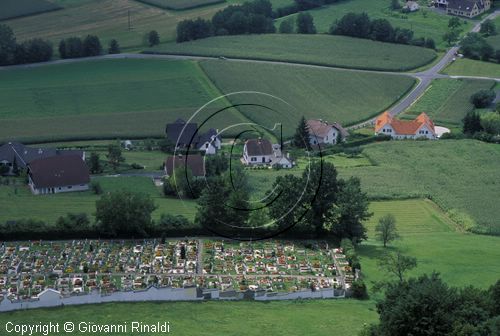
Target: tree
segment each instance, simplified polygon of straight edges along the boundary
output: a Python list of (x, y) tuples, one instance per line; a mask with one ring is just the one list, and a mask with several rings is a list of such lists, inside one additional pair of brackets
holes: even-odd
[(500, 133), (500, 114), (496, 112), (487, 112), (481, 116), (481, 126), (484, 131), (493, 135), (499, 135)]
[(271, 189), (268, 193), (269, 198), (275, 200), (268, 205), (268, 213), (270, 218), (275, 222), (278, 227), (284, 228), (298, 222), (301, 216), (307, 208), (305, 206), (305, 197), (301, 197), (304, 187), (302, 178), (289, 174), (290, 175), (278, 176), (275, 180)]
[(145, 236), (147, 230), (151, 225), (151, 214), (157, 208), (150, 196), (145, 194), (126, 191), (114, 192), (102, 196), (96, 203), (96, 213), (95, 215), (99, 230), (107, 236), (114, 237), (121, 236), (126, 237)]
[(480, 29), (480, 33), (484, 35), (485, 36), (489, 36), (496, 35), (497, 33), (495, 22), (490, 19), (486, 19), (481, 25)]
[(487, 107), (492, 104), (496, 96), (496, 94), (494, 90), (484, 90), (484, 89), (477, 92), (471, 96), (470, 100), (473, 105), (477, 108), (483, 108)]
[(294, 32), (294, 23), (292, 19), (290, 18), (283, 20), (280, 24), (279, 29), (279, 33), (286, 34), (290, 34)]
[(125, 159), (123, 158), (121, 149), (119, 145), (115, 144), (110, 144), (108, 147), (108, 152), (107, 157), (109, 161), (109, 162), (116, 172), (118, 168), (120, 163), (125, 161)]
[(495, 55), (494, 57), (498, 64), (499, 62), (500, 64), (500, 49), (499, 49), (495, 51)]
[(376, 19), (371, 22), (371, 38), (378, 41), (389, 42), (395, 41), (394, 40), (394, 29), (388, 20), (384, 19)]
[(425, 47), (428, 48), (432, 49), (436, 49), (435, 41), (431, 38), (427, 38), (425, 42)]
[(102, 52), (102, 46), (100, 41), (98, 37), (94, 35), (87, 35), (83, 41), (82, 46), (82, 53), (84, 57), (97, 56), (101, 54)]
[(366, 285), (363, 280), (359, 279), (352, 282), (351, 290), (352, 292), (352, 297), (358, 299), (363, 300), (368, 299), (368, 294)]
[(375, 229), (377, 238), (382, 242), (384, 247), (386, 247), (388, 243), (400, 237), (396, 228), (396, 222), (395, 217), (391, 214), (387, 214), (380, 219)]
[(147, 40), (150, 48), (151, 47), (158, 45), (160, 42), (160, 38), (158, 32), (155, 30), (153, 30), (148, 33), (147, 34)]
[(457, 40), (459, 36), (459, 32), (455, 30), (448, 30), (443, 36), (443, 40), (448, 43), (449, 47), (450, 46)]
[(485, 43), (481, 48), (479, 52), (482, 60), (484, 61), (488, 61), (495, 56), (495, 51), (491, 45), (487, 43)]
[(31, 63), (48, 61), (52, 58), (53, 50), (51, 42), (36, 38), (35, 39), (29, 40), (17, 45), (15, 53), (15, 64)]
[(463, 120), (463, 133), (465, 134), (472, 135), (478, 132), (482, 131), (480, 116), (479, 114), (473, 111), (468, 113), (467, 113)]
[(392, 253), (388, 252), (380, 259), (378, 263), (380, 268), (385, 270), (388, 273), (397, 277), (401, 284), (404, 280), (404, 274), (417, 266), (417, 262), (416, 258), (409, 256), (405, 256), (399, 251)]
[(243, 11), (235, 11), (229, 18), (226, 24), (226, 27), (230, 35), (236, 35), (243, 34), (247, 32), (249, 27), (248, 18)]
[(448, 22), (448, 28), (450, 28), (452, 30), (458, 30), (460, 29), (462, 24), (460, 18), (455, 16), (453, 17), (451, 17)]
[(228, 213), (226, 205), (229, 195), (229, 190), (223, 177), (215, 177), (209, 181), (207, 186), (203, 191), (198, 200), (197, 212), (195, 218), (195, 223), (201, 226), (214, 230), (224, 229), (226, 221), (228, 220), (227, 215)]
[(108, 53), (111, 54), (118, 54), (121, 52), (119, 44), (117, 40), (116, 39), (112, 39), (109, 43)]
[(311, 14), (302, 12), (298, 14), (296, 23), (297, 27), (297, 33), (300, 34), (316, 34), (316, 27), (315, 29), (313, 18)]
[(293, 142), (294, 146), (298, 147), (299, 148), (304, 148), (308, 150), (311, 148), (310, 141), (309, 126), (308, 128), (307, 122), (304, 116), (302, 116), (297, 127), (294, 137)]
[(12, 30), (10, 27), (4, 24), (0, 24), (0, 65), (8, 65), (14, 63), (14, 59), (16, 48), (16, 39)]
[(299, 11), (304, 11), (310, 9), (319, 7), (323, 5), (323, 1), (321, 0), (295, 0), (295, 2)]
[(391, 8), (394, 10), (398, 10), (402, 8), (402, 6), (399, 0), (391, 0)]
[(412, 41), (413, 37), (413, 31), (405, 28), (396, 28), (395, 31), (394, 36), (394, 41), (395, 43), (404, 44), (408, 44)]
[(59, 51), (60, 57), (64, 59), (67, 58), (76, 58), (84, 56), (83, 51), (83, 44), (81, 39), (77, 37), (71, 37), (64, 40), (62, 40), (59, 44)]
[(91, 152), (90, 158), (89, 161), (90, 172), (93, 174), (98, 174), (102, 172), (102, 167), (100, 161), (100, 156), (99, 154), (95, 152)]
[(350, 36), (362, 38), (368, 38), (371, 33), (371, 24), (369, 16), (365, 13), (360, 14), (351, 12), (345, 15), (337, 22), (332, 25), (330, 29), (330, 34)]

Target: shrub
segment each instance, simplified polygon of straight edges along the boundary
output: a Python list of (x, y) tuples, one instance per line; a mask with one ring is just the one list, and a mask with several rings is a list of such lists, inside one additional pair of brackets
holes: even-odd
[(364, 300), (369, 298), (366, 285), (363, 280), (358, 279), (358, 280), (353, 281), (351, 289), (352, 291), (352, 297), (357, 299)]
[(100, 183), (96, 181), (92, 181), (90, 185), (90, 188), (94, 194), (99, 195), (103, 193), (103, 191), (102, 187)]
[(480, 90), (471, 96), (470, 100), (473, 105), (477, 108), (483, 108), (487, 107), (492, 103), (496, 96), (495, 91), (493, 90)]

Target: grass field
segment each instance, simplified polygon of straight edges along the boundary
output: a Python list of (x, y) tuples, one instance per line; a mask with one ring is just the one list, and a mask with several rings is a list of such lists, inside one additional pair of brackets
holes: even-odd
[[(203, 72), (197, 63), (188, 61), (130, 60), (109, 60), (45, 66), (29, 69), (15, 69), (1, 71), (2, 80), (0, 84), (0, 141), (14, 138), (20, 140), (62, 140), (88, 138), (146, 137), (156, 136), (160, 137), (164, 135), (165, 124), (181, 117), (187, 119), (201, 106), (220, 94)], [(217, 117), (206, 126), (218, 126), (222, 122), (230, 123), (241, 122), (245, 120), (237, 110), (228, 110), (223, 117)]]
[(487, 62), (475, 60), (467, 59), (457, 59), (455, 62), (451, 63), (448, 67), (443, 70), (443, 73), (450, 75), (475, 76), (489, 77), (496, 78), (500, 78), (500, 65), (492, 62)]
[(500, 209), (498, 205), (498, 181), (500, 181), (500, 146), (469, 140), (446, 140), (440, 141), (417, 142), (409, 141), (395, 141), (367, 146), (362, 153), (367, 156), (378, 165), (338, 170), (341, 176), (360, 176), (364, 190), (368, 192), (369, 196), (376, 198), (402, 198), (407, 197), (430, 196), (441, 207), (447, 211), (451, 211), (465, 223), (470, 218), (479, 226), (474, 229), (487, 233), (500, 233), (500, 226), (498, 220), (500, 216)]
[(495, 84), (493, 81), (473, 80), (435, 79), (430, 87), (423, 96), (420, 97), (403, 115), (403, 117), (414, 118), (422, 112), (426, 112), (435, 122), (439, 123), (450, 124), (454, 126), (461, 125), (463, 117), (475, 108), (470, 102), (470, 96), (482, 89), (491, 89)]
[[(132, 0), (58, 0), (57, 3), (63, 5), (65, 9), (34, 16), (5, 21), (14, 31), (19, 41), (37, 37), (49, 39), (56, 45), (59, 43), (60, 39), (72, 36), (85, 36), (89, 34), (95, 34), (99, 36), (104, 46), (107, 47), (109, 41), (114, 38), (118, 40), (121, 47), (127, 49), (133, 48), (138, 49), (146, 46), (144, 35), (151, 30), (158, 30), (162, 42), (173, 41), (175, 37), (176, 26), (179, 21), (201, 17), (207, 19), (211, 18), (214, 13), (226, 5), (222, 4), (181, 11), (169, 11)], [(131, 30), (128, 26), (128, 16), (130, 12)]]
[(137, 1), (162, 8), (167, 9), (178, 10), (182, 10), (200, 7), (225, 2), (225, 0), (135, 0)]
[[(365, 12), (373, 19), (382, 18), (389, 20), (394, 27), (412, 29), (415, 33), (415, 37), (425, 37), (434, 39), (438, 48), (443, 49), (447, 46), (443, 41), (442, 36), (447, 30), (447, 26), (449, 17), (445, 15), (441, 15), (430, 10), (422, 6), (420, 10), (414, 13), (404, 14), (398, 11), (393, 11), (389, 9), (392, 0), (345, 0), (338, 3), (308, 11), (313, 16), (315, 25), (319, 32), (327, 32), (333, 22), (350, 12), (360, 13)], [(471, 28), (471, 23), (469, 21), (461, 26), (465, 32)], [(277, 20), (277, 27), (280, 22), (287, 18)]]
[(234, 103), (259, 103), (275, 109), (275, 112), (256, 108), (240, 108), (241, 112), (248, 118), (261, 125), (271, 127), (276, 123), (282, 123), (284, 137), (291, 136), (295, 131), (299, 118), (303, 115), (307, 118), (322, 118), (331, 122), (336, 121), (340, 122), (344, 125), (352, 124), (380, 113), (401, 98), (414, 85), (414, 79), (406, 76), (366, 73), (285, 65), (267, 64), (255, 64), (243, 62), (223, 61), (202, 61), (201, 65), (209, 77), (220, 90), (225, 93), (244, 91), (257, 91), (276, 96), (288, 102), (290, 106), (273, 99), (259, 95), (231, 96), (230, 100)]
[(269, 34), (267, 35), (224, 36), (203, 39), (189, 42), (165, 44), (151, 49), (152, 52), (172, 54), (203, 55), (216, 57), (220, 56), (255, 59), (283, 61), (351, 68), (399, 71), (414, 69), (429, 63), (437, 56), (433, 50), (411, 46), (392, 44), (341, 36), (319, 35), (309, 35), (293, 34), (289, 35), (279, 34)]
[(43, 0), (2, 0), (0, 3), (0, 20), (3, 20), (42, 13), (57, 10), (63, 8), (49, 1)]
[[(31, 218), (45, 221), (49, 223), (54, 222), (59, 216), (63, 216), (70, 212), (75, 213), (79, 213), (84, 212), (92, 216), (95, 212), (95, 201), (101, 197), (90, 192), (84, 192), (37, 196), (32, 195), (28, 187), (22, 183), (18, 185), (0, 186), (0, 203), (2, 206), (0, 213), (0, 222), (4, 222), (10, 220), (18, 220), (22, 218)], [(94, 179), (99, 182), (105, 192), (121, 190), (128, 190), (150, 194), (158, 208), (153, 214), (153, 219), (159, 219), (162, 213), (171, 213), (184, 215), (190, 219), (194, 218), (196, 204), (192, 201), (163, 197), (160, 189), (154, 186), (150, 178), (144, 177), (98, 177)]]

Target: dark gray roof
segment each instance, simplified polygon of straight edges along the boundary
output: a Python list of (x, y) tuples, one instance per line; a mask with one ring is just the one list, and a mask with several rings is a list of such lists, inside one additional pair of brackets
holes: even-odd
[(448, 3), (448, 8), (469, 12), (473, 10), (473, 8), (476, 3), (479, 9), (483, 9), (484, 7), (484, 1), (482, 0), (449, 0)]
[(28, 165), (34, 160), (46, 158), (59, 155), (77, 155), (83, 158), (83, 151), (77, 150), (58, 150), (54, 148), (30, 147), (24, 145), (18, 142), (10, 142), (0, 146), (0, 161), (5, 161), (13, 163), (15, 158), (17, 163), (20, 168), (24, 168)]
[(213, 138), (218, 138), (220, 139), (218, 135), (217, 136), (217, 132), (215, 129), (211, 128), (206, 132), (196, 137), (195, 145), (197, 148), (206, 143), (207, 142), (211, 143)]
[(176, 144), (176, 146), (181, 147), (189, 145), (193, 143), (195, 139), (193, 138), (196, 136), (198, 128), (196, 123), (187, 123), (181, 119), (177, 119), (174, 123), (170, 123), (166, 125), (166, 129), (167, 137), (172, 143)]
[(90, 182), (89, 171), (85, 163), (79, 155), (61, 155), (40, 159), (38, 159), (31, 162), (29, 168), (29, 173), (36, 188), (49, 188), (76, 185), (86, 184)]
[(165, 162), (165, 167), (167, 175), (172, 176), (174, 169), (187, 166), (192, 172), (193, 176), (198, 177), (205, 176), (205, 169), (203, 157), (199, 154), (191, 154), (193, 155), (182, 156), (184, 155), (172, 156), (168, 156)]
[(251, 140), (247, 140), (245, 144), (247, 149), (247, 154), (250, 156), (258, 156), (271, 155), (273, 154), (273, 150), (272, 145), (268, 140), (264, 139), (249, 139)]

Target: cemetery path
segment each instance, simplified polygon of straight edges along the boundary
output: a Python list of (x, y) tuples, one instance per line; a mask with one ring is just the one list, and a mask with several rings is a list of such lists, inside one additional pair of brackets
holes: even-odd
[(199, 238), (198, 243), (197, 264), (197, 274), (199, 275), (203, 275), (203, 249), (204, 247), (203, 240)]

